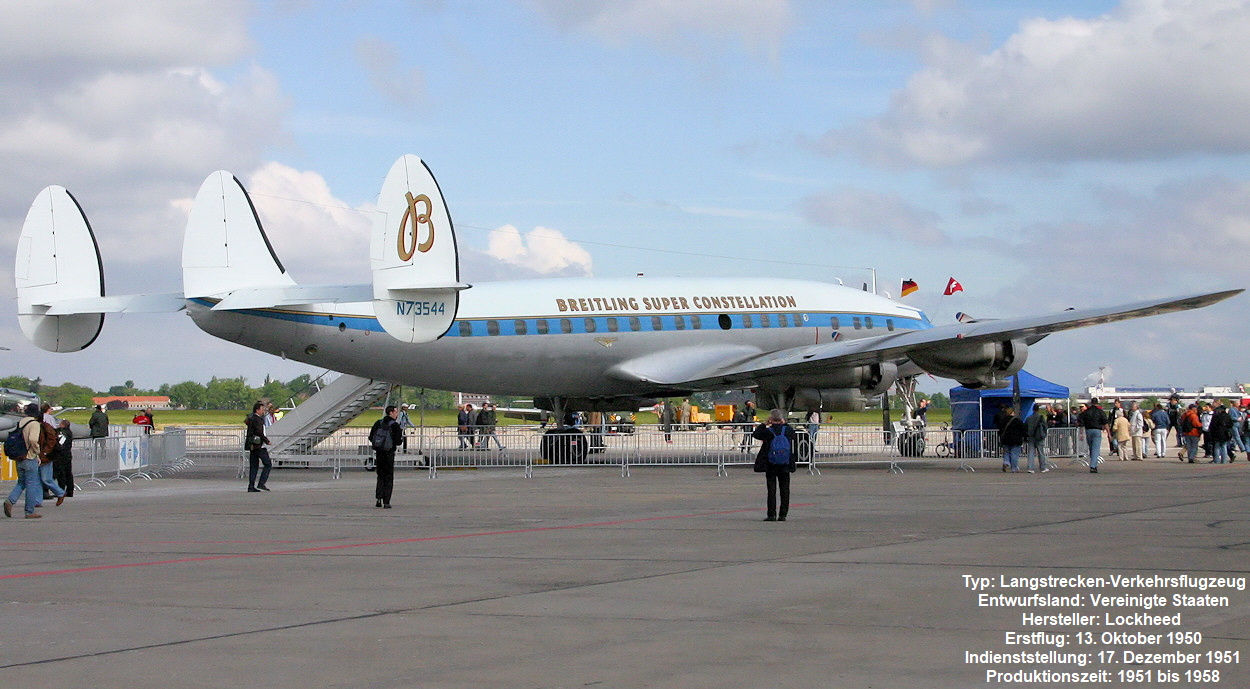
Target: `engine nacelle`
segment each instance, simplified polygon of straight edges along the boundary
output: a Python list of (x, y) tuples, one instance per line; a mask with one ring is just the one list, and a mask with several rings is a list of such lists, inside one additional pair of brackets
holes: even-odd
[(938, 348), (911, 352), (910, 357), (914, 363), (932, 375), (953, 379), (968, 388), (1000, 388), (1008, 385), (1008, 378), (1021, 370), (1027, 360), (1028, 346), (1022, 339), (957, 345), (947, 343)]
[(874, 364), (840, 369), (820, 374), (810, 374), (794, 379), (761, 381), (757, 395), (757, 402), (763, 408), (779, 407), (782, 401), (785, 407), (792, 409), (834, 411), (862, 411), (868, 401), (889, 389), (898, 378), (898, 368), (894, 363), (885, 362)]
[(863, 411), (868, 399), (864, 392), (855, 388), (833, 388), (825, 389), (801, 388), (794, 391), (793, 404), (794, 409), (809, 410), (819, 410), (827, 412)]

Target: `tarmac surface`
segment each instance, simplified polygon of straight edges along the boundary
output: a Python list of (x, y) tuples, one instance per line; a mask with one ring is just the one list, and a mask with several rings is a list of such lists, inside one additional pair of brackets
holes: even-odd
[[(60, 507), (45, 505), (40, 520), (0, 519), (0, 585), (7, 626), (0, 638), (0, 687), (146, 688), (635, 687), (890, 687), (1075, 686), (1069, 675), (1024, 676), (1035, 670), (1106, 672), (1104, 686), (1250, 686), (1250, 592), (1196, 587), (1194, 576), (1250, 577), (1250, 468), (1243, 459), (1227, 467), (1162, 460), (1106, 463), (1098, 475), (1065, 460), (1047, 474), (1001, 473), (995, 460), (978, 460), (972, 474), (938, 462), (907, 464), (901, 476), (876, 465), (824, 467), (820, 476), (796, 473), (788, 522), (764, 522), (764, 478), (742, 467), (720, 478), (711, 467), (636, 467), (627, 479), (612, 467), (538, 467), (530, 480), (515, 469), (397, 473), (393, 510), (374, 508), (372, 473), (297, 469), (275, 470), (268, 493), (247, 493), (232, 470), (193, 470), (153, 481), (84, 490)], [(989, 595), (1081, 597), (1080, 607), (1054, 607), (1035, 597), (1015, 607), (982, 606), (969, 581), (993, 581)], [(985, 653), (1082, 653), (1085, 663), (969, 660)], [(1114, 575), (1155, 577), (1156, 588), (1085, 588), (1085, 582)], [(1094, 615), (1099, 622), (1024, 624), (1024, 616), (1075, 613)], [(1209, 605), (1142, 603), (1147, 594), (1198, 596)], [(1122, 655), (1132, 652), (1192, 652), (1199, 656), (1170, 663)], [(1165, 634), (1181, 631), (1185, 641), (1147, 643), (1103, 634)], [(1102, 594), (1138, 596), (1114, 608), (1083, 597)], [(1038, 589), (1008, 585), (1019, 577), (1053, 577)], [(1180, 614), (1178, 626), (1147, 617)], [(1007, 643), (1013, 631), (1037, 643)], [(1103, 621), (1111, 613), (1130, 616), (1118, 625)], [(1011, 674), (987, 682), (987, 669)]]

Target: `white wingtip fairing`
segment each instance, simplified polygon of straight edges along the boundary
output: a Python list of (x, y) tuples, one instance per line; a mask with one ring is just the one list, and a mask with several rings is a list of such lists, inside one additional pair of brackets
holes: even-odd
[(405, 155), (393, 165), (385, 180), (379, 197), (371, 244), (374, 308), (379, 323), (392, 337), (405, 342), (416, 343), (433, 341), (442, 336), (454, 321), (458, 307), (459, 291), (469, 287), (459, 281), (458, 254), (453, 226), (444, 200), (432, 173), (417, 156)]
[(15, 265), (15, 283), (18, 300), (18, 320), (24, 335), (36, 346), (51, 352), (70, 352), (82, 350), (94, 342), (103, 327), (104, 313), (76, 313), (64, 315), (47, 315), (52, 304), (62, 300), (104, 297), (103, 267), (97, 243), (89, 223), (76, 199), (62, 186), (49, 186), (38, 194), (26, 217), (17, 247)]

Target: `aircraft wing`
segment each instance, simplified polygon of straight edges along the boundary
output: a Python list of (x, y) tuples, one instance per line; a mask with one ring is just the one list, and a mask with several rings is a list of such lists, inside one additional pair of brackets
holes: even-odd
[[(755, 379), (791, 375), (817, 374), (846, 367), (907, 358), (910, 354), (941, 350), (956, 350), (978, 346), (984, 343), (1007, 340), (1037, 341), (1051, 333), (1107, 323), (1204, 307), (1232, 297), (1244, 291), (1237, 289), (1219, 292), (1140, 302), (1110, 307), (1064, 311), (1056, 314), (946, 325), (929, 329), (898, 332), (880, 336), (799, 347), (776, 351), (730, 362), (727, 355), (721, 365), (711, 365), (684, 379), (677, 377), (648, 376), (653, 383), (681, 388), (733, 387), (750, 384)], [(657, 366), (656, 373), (664, 373)]]

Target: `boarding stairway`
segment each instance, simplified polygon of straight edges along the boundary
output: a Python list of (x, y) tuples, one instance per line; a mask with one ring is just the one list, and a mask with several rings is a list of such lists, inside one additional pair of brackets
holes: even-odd
[(383, 398), (392, 389), (392, 383), (343, 374), (282, 416), (266, 432), (272, 443), (269, 449), (270, 455), (276, 457), (283, 455), (306, 455), (314, 447)]

